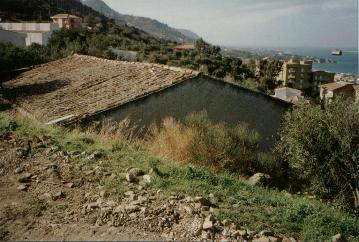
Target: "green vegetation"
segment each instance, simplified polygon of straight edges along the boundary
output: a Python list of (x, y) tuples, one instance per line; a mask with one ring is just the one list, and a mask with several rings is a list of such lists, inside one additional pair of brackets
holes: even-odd
[(46, 51), (43, 47), (35, 44), (27, 48), (23, 48), (12, 45), (14, 44), (0, 42), (0, 72), (7, 71), (20, 68), (37, 64), (46, 62), (48, 59)]
[(277, 162), (269, 162), (271, 155), (260, 152), (258, 143), (260, 138), (257, 132), (250, 130), (246, 124), (242, 123), (231, 129), (223, 123), (216, 124), (210, 121), (204, 112), (199, 114), (189, 114), (183, 124), (171, 118), (165, 119), (160, 127), (152, 127), (143, 144), (143, 147), (158, 156), (167, 159), (183, 164), (195, 164), (213, 168), (218, 171), (249, 176), (257, 172), (263, 172), (271, 174), (273, 176), (277, 176), (278, 171)]
[(349, 207), (354, 205), (359, 208), (359, 104), (350, 99), (337, 98), (332, 102), (317, 106), (309, 105), (295, 110), (285, 116), (283, 127), (281, 133), (281, 140), (278, 146), (278, 150), (282, 157), (288, 162), (291, 176), (291, 180), (300, 181), (295, 184), (300, 184), (302, 188), (322, 198), (332, 200), (338, 207)]
[(100, 166), (118, 175), (118, 178), (104, 185), (111, 196), (120, 196), (125, 190), (122, 174), (128, 167), (137, 167), (146, 170), (152, 167), (159, 171), (152, 189), (160, 189), (167, 194), (175, 193), (186, 195), (202, 195), (207, 196), (212, 193), (219, 199), (222, 207), (229, 207), (219, 212), (219, 216), (223, 218), (230, 218), (240, 225), (252, 229), (269, 229), (278, 234), (284, 234), (295, 237), (304, 241), (328, 241), (333, 234), (342, 233), (351, 241), (357, 241), (359, 237), (359, 220), (356, 216), (334, 208), (316, 200), (295, 195), (289, 196), (284, 193), (272, 189), (249, 186), (243, 178), (228, 174), (215, 174), (208, 169), (195, 166), (185, 166), (177, 165), (167, 161), (158, 159), (141, 150), (136, 144), (131, 143), (118, 133), (114, 134), (104, 133), (100, 135), (90, 132), (68, 131), (61, 128), (43, 126), (33, 121), (26, 119), (16, 119), (1, 112), (0, 117), (0, 136), (10, 131), (21, 137), (28, 138), (35, 136), (45, 136), (50, 139), (64, 151), (83, 151), (92, 152), (100, 149), (104, 151), (106, 158), (100, 163), (81, 158), (72, 160), (75, 166)]

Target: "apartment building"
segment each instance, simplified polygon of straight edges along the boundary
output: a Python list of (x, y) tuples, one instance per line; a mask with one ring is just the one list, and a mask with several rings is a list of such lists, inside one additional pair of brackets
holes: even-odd
[(291, 59), (291, 60), (284, 62), (282, 69), (277, 78), (277, 80), (283, 81), (283, 85), (287, 87), (303, 90), (313, 88), (314, 84), (312, 76), (312, 66), (313, 62), (308, 60), (302, 61)]

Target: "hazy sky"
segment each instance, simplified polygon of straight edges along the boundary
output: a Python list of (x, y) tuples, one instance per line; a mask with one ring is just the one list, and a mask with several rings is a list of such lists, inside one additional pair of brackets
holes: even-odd
[(173, 27), (190, 29), (198, 34), (208, 41), (214, 44), (238, 46), (259, 46), (332, 47), (345, 48), (358, 46), (358, 0), (179, 0), (104, 0), (109, 6), (121, 13), (154, 18)]

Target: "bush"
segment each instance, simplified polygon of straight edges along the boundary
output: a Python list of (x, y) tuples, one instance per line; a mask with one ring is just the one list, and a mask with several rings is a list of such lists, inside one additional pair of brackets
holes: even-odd
[(225, 172), (229, 172), (244, 175), (252, 175), (256, 172), (263, 172), (268, 173), (276, 177), (281, 164), (276, 162), (274, 158), (270, 153), (266, 154), (260, 152), (258, 146), (260, 138), (258, 134), (254, 131), (250, 130), (246, 124), (242, 123), (233, 128), (228, 127), (222, 123), (216, 124), (210, 121), (205, 113), (187, 115), (184, 123), (180, 123), (172, 118), (168, 118), (163, 121), (161, 127), (152, 125), (142, 145), (152, 153), (162, 158), (172, 160), (184, 164), (190, 163), (210, 167), (218, 171)]
[(327, 103), (322, 106), (308, 105), (286, 114), (281, 131), (281, 140), (276, 147), (279, 153), (289, 164), (290, 171), (293, 178), (301, 184), (303, 188), (325, 199), (331, 199), (337, 206), (348, 207), (354, 204), (358, 208), (359, 168), (359, 104), (354, 102), (350, 99), (338, 98), (331, 103)]
[(4, 72), (13, 70), (33, 65), (40, 64), (47, 61), (45, 48), (39, 45), (35, 44), (29, 47), (18, 47), (10, 43), (4, 42), (0, 42), (0, 72)]
[(221, 170), (233, 172), (237, 172), (241, 174), (248, 175), (253, 174), (256, 170), (256, 165), (257, 161), (259, 134), (250, 130), (247, 125), (243, 123), (239, 124), (234, 128), (228, 128), (224, 123), (215, 124), (210, 121), (205, 114), (201, 114), (193, 114), (188, 116), (185, 122), (187, 126), (193, 128), (197, 131), (193, 139), (191, 150), (194, 162)]

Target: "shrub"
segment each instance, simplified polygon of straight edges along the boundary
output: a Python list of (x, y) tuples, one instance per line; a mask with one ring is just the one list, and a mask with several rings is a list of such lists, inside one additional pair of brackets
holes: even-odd
[(338, 98), (331, 103), (324, 104), (322, 107), (318, 105), (308, 105), (286, 114), (281, 131), (281, 141), (277, 144), (277, 149), (282, 157), (288, 161), (291, 174), (295, 179), (300, 181), (304, 188), (320, 196), (321, 198), (334, 200), (337, 206), (349, 206), (355, 202), (357, 208), (359, 205), (358, 197), (359, 177), (359, 104), (347, 99)]
[(255, 131), (250, 130), (246, 124), (242, 123), (233, 128), (229, 128), (223, 123), (216, 124), (211, 122), (205, 113), (187, 115), (183, 124), (171, 118), (164, 119), (160, 127), (152, 125), (142, 145), (152, 153), (163, 158), (172, 160), (184, 164), (191, 163), (209, 167), (219, 171), (225, 171), (247, 175), (251, 175), (257, 171), (272, 173), (277, 169), (276, 162), (264, 162), (264, 159), (269, 159), (270, 155), (265, 155), (259, 152), (258, 146), (259, 136)]

